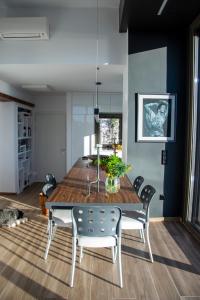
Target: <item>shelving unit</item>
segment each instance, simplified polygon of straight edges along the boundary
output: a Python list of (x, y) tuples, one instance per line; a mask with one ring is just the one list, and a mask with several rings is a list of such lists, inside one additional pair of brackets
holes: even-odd
[(32, 111), (24, 108), (18, 107), (18, 117), (17, 115), (18, 123), (18, 174), (19, 192), (22, 192), (24, 188), (30, 185), (32, 177)]

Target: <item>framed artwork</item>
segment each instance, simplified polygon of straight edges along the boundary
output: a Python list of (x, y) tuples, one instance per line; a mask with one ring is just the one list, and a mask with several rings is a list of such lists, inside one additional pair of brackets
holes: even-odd
[(176, 114), (176, 94), (136, 94), (137, 104), (137, 110), (136, 108), (137, 116), (137, 125), (136, 134), (138, 143), (139, 142), (175, 142)]

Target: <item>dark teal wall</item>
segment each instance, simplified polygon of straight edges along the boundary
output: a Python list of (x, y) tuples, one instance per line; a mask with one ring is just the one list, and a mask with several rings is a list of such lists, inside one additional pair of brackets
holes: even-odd
[[(143, 175), (146, 183), (151, 184), (156, 188), (157, 192), (151, 206), (151, 217), (166, 216), (180, 216), (182, 212), (183, 196), (183, 182), (184, 160), (185, 138), (185, 126), (186, 88), (187, 84), (186, 75), (186, 48), (187, 44), (186, 33), (181, 34), (177, 33), (133, 32), (129, 34), (129, 50), (128, 79), (129, 88), (128, 121), (128, 162), (133, 165), (133, 170), (130, 175), (131, 179), (139, 175)], [(135, 135), (136, 123), (136, 118), (135, 93), (177, 93), (176, 143), (137, 143)], [(165, 166), (161, 165), (161, 150), (168, 150), (168, 164)], [(160, 195), (164, 195), (164, 200), (160, 200)]]

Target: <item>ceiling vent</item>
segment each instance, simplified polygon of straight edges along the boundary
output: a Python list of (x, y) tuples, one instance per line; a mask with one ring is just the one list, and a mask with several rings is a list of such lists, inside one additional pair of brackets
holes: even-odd
[(40, 92), (51, 92), (52, 90), (51, 86), (43, 84), (23, 84), (21, 87), (24, 89), (31, 91)]
[(48, 40), (49, 38), (49, 25), (46, 17), (19, 17), (15, 18), (0, 18), (0, 38), (3, 40)]

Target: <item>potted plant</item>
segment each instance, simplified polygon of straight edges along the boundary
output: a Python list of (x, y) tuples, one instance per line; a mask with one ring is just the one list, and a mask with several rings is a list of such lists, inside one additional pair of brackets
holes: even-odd
[(111, 193), (115, 193), (119, 191), (120, 187), (120, 177), (123, 177), (127, 172), (131, 170), (131, 165), (127, 165), (123, 162), (121, 158), (116, 156), (117, 155), (112, 155), (101, 159), (100, 161), (100, 165), (103, 170), (105, 170), (106, 174), (106, 178), (105, 187), (107, 192)]

